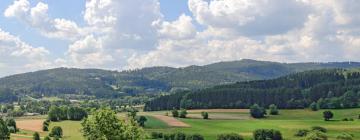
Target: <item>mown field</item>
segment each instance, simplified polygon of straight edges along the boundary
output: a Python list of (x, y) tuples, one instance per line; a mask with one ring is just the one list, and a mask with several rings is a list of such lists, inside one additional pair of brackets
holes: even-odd
[[(195, 110), (189, 111), (189, 118), (185, 119), (177, 119), (191, 126), (189, 127), (170, 127), (164, 122), (157, 119), (154, 115), (164, 115), (165, 111), (159, 112), (140, 112), (139, 115), (146, 115), (148, 120), (145, 129), (148, 132), (162, 132), (166, 133), (177, 132), (182, 132), (190, 134), (198, 133), (204, 136), (206, 140), (215, 140), (217, 135), (223, 133), (227, 133), (234, 132), (243, 135), (246, 139), (250, 139), (254, 130), (262, 128), (276, 129), (281, 131), (286, 140), (300, 140), (301, 138), (293, 136), (298, 129), (309, 129), (313, 126), (321, 126), (327, 128), (328, 132), (327, 134), (331, 140), (335, 140), (336, 136), (342, 132), (346, 132), (354, 135), (356, 139), (360, 139), (360, 120), (357, 118), (360, 113), (360, 109), (350, 109), (332, 110), (335, 115), (333, 121), (324, 121), (322, 117), (323, 110), (314, 112), (306, 109), (304, 110), (280, 110), (280, 115), (270, 116), (264, 119), (253, 119), (249, 117), (248, 110), (227, 110)], [(79, 121), (64, 121), (60, 122), (52, 122), (50, 126), (61, 126), (64, 131), (64, 140), (79, 140), (83, 139), (80, 132), (81, 126)], [(201, 119), (200, 111), (208, 111), (210, 119), (206, 120)], [(340, 121), (344, 118), (353, 118), (355, 121)], [(31, 132), (25, 131), (21, 131), (31, 135)], [(119, 114), (120, 118), (125, 114)], [(44, 136), (48, 133), (40, 133)]]

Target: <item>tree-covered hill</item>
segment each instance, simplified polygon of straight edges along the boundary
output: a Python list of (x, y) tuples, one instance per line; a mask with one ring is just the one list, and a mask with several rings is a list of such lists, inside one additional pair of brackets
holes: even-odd
[(162, 67), (153, 67), (134, 70), (129, 70), (120, 72), (96, 69), (59, 68), (21, 74), (0, 78), (0, 89), (7, 89), (2, 91), (10, 91), (17, 95), (46, 96), (57, 96), (66, 94), (75, 95), (83, 95), (104, 98), (116, 97), (124, 95), (129, 95), (149, 93), (167, 92), (173, 89), (200, 89), (220, 85), (244, 81), (258, 80), (275, 78), (289, 74), (303, 71), (327, 68), (351, 68), (360, 67), (360, 63), (355, 62), (321, 63), (290, 63), (292, 64), (274, 62), (260, 61), (244, 59), (239, 61), (222, 62), (201, 66), (192, 66), (180, 68)]
[(322, 70), (314, 70), (292, 74), (275, 79), (240, 82), (233, 84), (216, 86), (214, 87), (201, 90), (174, 94), (160, 97), (147, 103), (144, 110), (166, 110), (174, 108), (203, 109), (201, 108), (249, 108), (251, 105), (256, 104), (267, 107), (271, 104), (275, 104), (281, 108), (304, 108), (315, 102), (322, 108), (342, 108), (357, 107), (360, 95), (360, 73), (357, 68), (348, 70), (344, 69), (326, 69)]

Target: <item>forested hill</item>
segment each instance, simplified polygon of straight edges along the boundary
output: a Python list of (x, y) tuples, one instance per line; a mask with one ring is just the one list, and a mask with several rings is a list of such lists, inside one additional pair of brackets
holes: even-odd
[(200, 109), (205, 108), (248, 108), (255, 103), (265, 107), (274, 104), (281, 108), (303, 108), (308, 107), (311, 103), (315, 102), (322, 108), (344, 108), (357, 107), (358, 105), (360, 92), (360, 74), (358, 69), (344, 70), (346, 69), (328, 69), (326, 70), (315, 70), (297, 73), (270, 80), (263, 80), (244, 82), (240, 82), (233, 84), (217, 86), (197, 91), (183, 93), (179, 93), (160, 97), (147, 103), (146, 102), (145, 110), (149, 111), (158, 110), (166, 110), (174, 108)]
[(293, 64), (251, 60), (245, 59), (239, 61), (221, 62), (203, 66), (191, 66), (182, 68), (160, 67), (153, 67), (135, 70), (118, 72), (96, 69), (85, 69), (59, 68), (21, 74), (0, 78), (0, 93), (0, 99), (2, 91), (11, 92), (17, 95), (46, 96), (58, 96), (66, 94), (79, 95), (89, 95), (102, 98), (107, 98), (116, 97), (124, 95), (129, 95), (149, 93), (156, 93), (173, 89), (200, 89), (213, 86), (234, 83), (240, 81), (248, 81), (274, 78), (292, 73), (310, 70), (328, 68), (351, 68), (360, 67), (360, 63), (355, 62), (319, 63), (291, 63)]

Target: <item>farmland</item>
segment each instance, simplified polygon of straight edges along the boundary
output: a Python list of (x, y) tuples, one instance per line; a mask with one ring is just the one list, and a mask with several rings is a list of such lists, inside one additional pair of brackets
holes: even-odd
[[(193, 134), (195, 133), (203, 135), (206, 140), (215, 140), (218, 134), (234, 132), (243, 136), (247, 139), (252, 138), (252, 132), (256, 129), (266, 128), (271, 129), (276, 129), (281, 131), (285, 139), (298, 140), (302, 138), (293, 136), (298, 129), (309, 129), (313, 126), (321, 126), (329, 130), (327, 134), (330, 140), (335, 139), (337, 135), (341, 134), (343, 131), (354, 135), (355, 139), (360, 138), (360, 122), (357, 117), (360, 113), (360, 109), (345, 109), (331, 110), (335, 115), (333, 121), (324, 121), (322, 117), (322, 112), (325, 110), (311, 111), (307, 109), (291, 110), (280, 110), (280, 115), (270, 115), (262, 119), (254, 119), (249, 117), (249, 111), (242, 109), (215, 109), (217, 110), (189, 110), (188, 118), (184, 119), (176, 119), (179, 121), (189, 125), (189, 127), (174, 127), (166, 124), (166, 122), (159, 120), (157, 116), (165, 116), (165, 111), (157, 112), (140, 112), (137, 114), (147, 116), (148, 120), (145, 125), (145, 130), (148, 132), (160, 132), (164, 133), (181, 132), (189, 134)], [(81, 128), (80, 121), (62, 121), (60, 122), (52, 122), (50, 125), (50, 129), (54, 126), (61, 126), (64, 131), (64, 140), (75, 140), (84, 139), (80, 131)], [(209, 112), (210, 120), (202, 120), (200, 113), (203, 111)], [(31, 137), (32, 133), (27, 130), (26, 131), (22, 130), (23, 134)], [(340, 121), (344, 118), (353, 118), (355, 121)], [(120, 113), (118, 116), (123, 119), (124, 114)], [(13, 139), (21, 137), (13, 135)], [(43, 136), (48, 134), (43, 132), (44, 133), (39, 133)], [(22, 140), (27, 137), (21, 136)]]

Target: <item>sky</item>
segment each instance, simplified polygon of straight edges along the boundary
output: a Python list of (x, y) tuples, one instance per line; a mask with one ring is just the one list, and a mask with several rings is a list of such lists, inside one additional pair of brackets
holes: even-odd
[(203, 65), (216, 62), (249, 59), (283, 62), (322, 62), (345, 61), (360, 61), (360, 2), (355, 0), (217, 0), (0, 0), (0, 77), (20, 73), (59, 67), (96, 68), (116, 70), (134, 69), (153, 66), (162, 66), (181, 67), (191, 65)]

